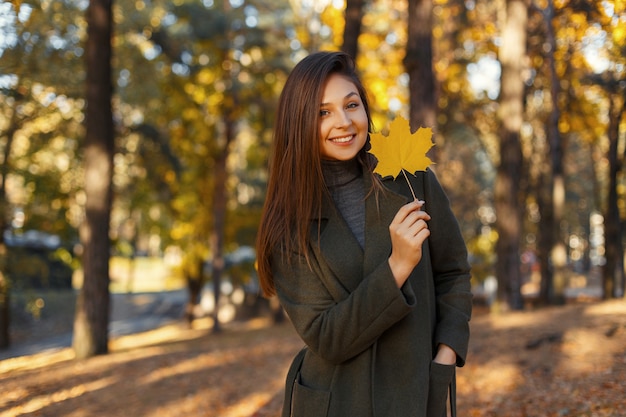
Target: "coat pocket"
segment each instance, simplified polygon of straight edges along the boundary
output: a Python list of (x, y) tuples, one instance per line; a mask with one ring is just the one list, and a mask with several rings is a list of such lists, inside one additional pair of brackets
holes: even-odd
[(322, 417), (327, 416), (331, 393), (327, 391), (317, 390), (303, 385), (298, 377), (294, 386), (291, 417)]
[(446, 402), (448, 395), (448, 389), (454, 377), (456, 365), (445, 365), (433, 361), (431, 363), (429, 383), (429, 390), (427, 416), (430, 417), (442, 417), (446, 415)]

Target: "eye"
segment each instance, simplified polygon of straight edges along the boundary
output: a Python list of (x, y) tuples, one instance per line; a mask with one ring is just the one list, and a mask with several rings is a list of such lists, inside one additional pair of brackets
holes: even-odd
[(357, 102), (350, 102), (346, 107), (346, 108), (351, 109), (359, 107), (359, 103)]
[(323, 117), (331, 113), (327, 110), (323, 109), (319, 111), (321, 112), (319, 113), (321, 117)]

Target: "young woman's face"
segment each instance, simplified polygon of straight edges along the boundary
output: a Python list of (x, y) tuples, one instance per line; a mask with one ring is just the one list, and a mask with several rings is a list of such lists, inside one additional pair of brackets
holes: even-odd
[(323, 97), (320, 106), (320, 127), (321, 155), (323, 159), (345, 161), (354, 158), (365, 144), (367, 138), (369, 125), (367, 115), (360, 96), (356, 87), (348, 78), (338, 74), (333, 74), (328, 78), (323, 91)]

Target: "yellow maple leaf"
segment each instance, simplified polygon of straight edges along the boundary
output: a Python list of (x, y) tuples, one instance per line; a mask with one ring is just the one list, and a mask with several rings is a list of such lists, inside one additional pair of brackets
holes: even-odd
[(371, 148), (370, 151), (377, 159), (378, 163), (373, 172), (380, 174), (382, 177), (391, 176), (395, 179), (404, 171), (414, 175), (416, 171), (424, 171), (434, 162), (425, 154), (435, 145), (432, 141), (432, 130), (429, 128), (419, 128), (416, 132), (411, 133), (409, 122), (399, 115), (391, 122), (388, 136), (385, 136), (380, 133), (374, 133), (370, 135)]

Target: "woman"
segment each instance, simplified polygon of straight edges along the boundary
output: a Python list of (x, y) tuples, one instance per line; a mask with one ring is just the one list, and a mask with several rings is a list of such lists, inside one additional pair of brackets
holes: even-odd
[(414, 202), (406, 179), (380, 178), (372, 172), (376, 161), (368, 152), (371, 120), (365, 91), (355, 71), (354, 62), (345, 54), (338, 52), (319, 52), (304, 58), (292, 71), (280, 96), (274, 136), (267, 196), (257, 242), (258, 272), (266, 296), (276, 295), (306, 346), (294, 361), (287, 378), (283, 416), (374, 417), (440, 417), (445, 415), (448, 387), (453, 385), (455, 367), (464, 365), (468, 345), (471, 308), (470, 273), (465, 245), (447, 198), (432, 172), (428, 170), (409, 177), (420, 200)]

